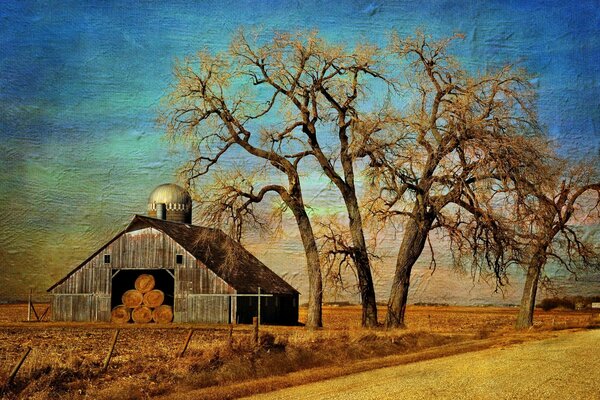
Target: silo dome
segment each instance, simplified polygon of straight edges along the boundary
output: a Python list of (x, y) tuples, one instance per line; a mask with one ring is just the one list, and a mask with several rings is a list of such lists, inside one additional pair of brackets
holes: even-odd
[(162, 184), (155, 188), (149, 196), (148, 205), (148, 215), (155, 218), (168, 220), (178, 222), (191, 223), (191, 219), (192, 201), (191, 197), (187, 191), (181, 187), (175, 184)]

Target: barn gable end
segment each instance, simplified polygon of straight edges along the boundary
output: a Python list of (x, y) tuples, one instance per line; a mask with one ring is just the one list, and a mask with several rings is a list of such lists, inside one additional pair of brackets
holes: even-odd
[(48, 290), (53, 294), (53, 319), (67, 321), (110, 321), (112, 308), (116, 306), (124, 289), (136, 273), (149, 273), (161, 278), (164, 290), (173, 308), (175, 322), (198, 322), (227, 323), (239, 320), (236, 300), (220, 294), (253, 293), (260, 287), (266, 292), (280, 295), (293, 301), (297, 321), (297, 304), (298, 292), (270, 270), (242, 247), (220, 231), (176, 222), (170, 222), (136, 215), (128, 227)]

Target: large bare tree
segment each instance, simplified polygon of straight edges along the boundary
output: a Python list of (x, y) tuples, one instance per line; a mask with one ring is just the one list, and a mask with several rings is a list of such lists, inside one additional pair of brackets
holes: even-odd
[(522, 182), (524, 191), (530, 195), (514, 202), (520, 207), (517, 213), (522, 219), (521, 224), (525, 227), (519, 235), (525, 243), (527, 257), (524, 261), (526, 276), (524, 288), (516, 324), (517, 329), (532, 327), (536, 295), (545, 264), (552, 258), (561, 266), (573, 273), (582, 268), (600, 268), (600, 247), (585, 233), (586, 223), (597, 224), (600, 220), (600, 176), (596, 162), (582, 162), (570, 165), (565, 161), (556, 160), (545, 171), (539, 171), (547, 176), (542, 184), (534, 182)]
[(447, 54), (448, 45), (457, 37), (436, 41), (419, 32), (412, 38), (393, 37), (391, 49), (406, 70), (404, 105), (399, 111), (395, 121), (384, 133), (378, 132), (365, 139), (365, 151), (369, 152), (371, 161), (368, 172), (373, 188), (371, 211), (386, 218), (399, 217), (403, 219), (403, 229), (387, 311), (386, 326), (403, 327), (412, 269), (427, 243), (429, 232), (437, 228), (445, 228), (454, 251), (464, 254), (469, 252), (476, 266), (490, 266), (498, 280), (502, 278), (506, 265), (518, 258), (510, 253), (510, 249), (518, 249), (500, 213), (494, 213), (495, 205), (506, 197), (505, 191), (516, 187), (514, 181), (527, 178), (535, 172), (535, 165), (540, 157), (538, 132), (533, 107), (534, 94), (524, 73), (508, 66), (479, 75), (471, 74), (461, 68), (458, 62)]
[(270, 137), (275, 147), (284, 142), (292, 142), (298, 146), (297, 158), (310, 156), (314, 163), (340, 193), (347, 212), (348, 227), (352, 242), (352, 259), (356, 269), (362, 305), (362, 326), (377, 326), (377, 311), (369, 255), (363, 227), (363, 217), (358, 199), (355, 173), (356, 163), (364, 154), (356, 150), (355, 139), (381, 129), (383, 116), (372, 110), (374, 104), (366, 102), (371, 89), (385, 90), (391, 82), (383, 77), (379, 48), (367, 45), (359, 45), (352, 49), (329, 44), (313, 33), (291, 34), (276, 34), (270, 39), (262, 43), (249, 39), (241, 32), (234, 40), (231, 47), (231, 55), (237, 59), (254, 86), (255, 92), (271, 97), (271, 104), (278, 100), (277, 110), (284, 118), (287, 128)]
[[(166, 100), (165, 110), (162, 119), (171, 138), (188, 143), (195, 157), (183, 169), (185, 178), (191, 182), (205, 176), (218, 166), (227, 163), (227, 158), (247, 157), (258, 167), (271, 168), (270, 181), (254, 184), (251, 178), (252, 173), (228, 179), (217, 179), (213, 181), (213, 191), (208, 197), (213, 204), (212, 212), (215, 222), (229, 218), (239, 233), (245, 218), (254, 216), (254, 205), (261, 202), (269, 194), (277, 194), (293, 214), (299, 230), (306, 257), (309, 285), (307, 327), (322, 327), (322, 282), (319, 255), (311, 223), (304, 202), (298, 165), (308, 154), (304, 151), (297, 151), (294, 140), (287, 136), (299, 126), (298, 121), (281, 117), (277, 110), (278, 101), (283, 97), (278, 91), (267, 97), (253, 93), (247, 88), (248, 74), (246, 60), (238, 56), (235, 45), (230, 53), (214, 55), (203, 52), (178, 62), (174, 71), (176, 81)], [(271, 113), (280, 116), (277, 124), (256, 124)]]

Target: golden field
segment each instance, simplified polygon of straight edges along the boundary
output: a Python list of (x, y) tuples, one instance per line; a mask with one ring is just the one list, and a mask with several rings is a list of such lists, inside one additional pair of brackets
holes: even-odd
[[(360, 306), (324, 306), (324, 329), (313, 331), (298, 327), (261, 326), (260, 346), (253, 345), (250, 325), (235, 325), (231, 339), (226, 325), (155, 324), (141, 325), (132, 324), (25, 322), (27, 311), (25, 304), (0, 305), (0, 385), (5, 382), (11, 370), (27, 347), (33, 348), (11, 386), (3, 387), (2, 399), (29, 398), (33, 399), (74, 398), (102, 399), (189, 398), (232, 398), (365, 370), (443, 356), (462, 352), (544, 338), (572, 330), (586, 329), (600, 324), (588, 311), (536, 311), (535, 327), (525, 332), (515, 332), (513, 326), (516, 315), (516, 308), (485, 307), (409, 306), (407, 310), (407, 330), (360, 329)], [(108, 370), (102, 373), (101, 368), (116, 327), (121, 329)], [(185, 356), (177, 357), (191, 328), (195, 330)], [(383, 306), (380, 310), (380, 321), (384, 318)], [(45, 309), (40, 303), (35, 309)], [(301, 309), (301, 321), (306, 310)]]

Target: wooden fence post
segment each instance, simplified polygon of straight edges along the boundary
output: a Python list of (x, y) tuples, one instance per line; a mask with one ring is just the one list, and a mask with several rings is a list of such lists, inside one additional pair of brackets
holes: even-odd
[(257, 312), (258, 324), (260, 324), (261, 318), (261, 289), (262, 288), (258, 287), (258, 297)]
[(231, 350), (233, 346), (233, 325), (231, 324), (229, 324), (228, 337), (228, 348)]
[(32, 347), (27, 347), (26, 351), (25, 352), (19, 361), (15, 366), (11, 372), (9, 376), (6, 384), (7, 386), (11, 384), (26, 358), (32, 349), (30, 348)]
[(47, 306), (45, 310), (41, 315), (39, 318), (39, 321), (43, 321), (44, 318), (48, 312), (50, 308), (50, 306)]
[(259, 340), (259, 328), (258, 317), (253, 317), (253, 341), (255, 346), (258, 346)]
[(27, 321), (30, 321), (31, 319), (31, 314), (32, 296), (32, 289), (30, 288), (28, 296), (28, 306)]
[(188, 346), (194, 331), (193, 329), (190, 329), (188, 333), (187, 337), (183, 346), (178, 356), (179, 357), (183, 357), (184, 354)]
[(40, 318), (34, 306), (33, 301), (31, 304), (31, 309), (33, 312), (36, 319), (36, 321), (40, 321)]
[(109, 352), (106, 357), (103, 364), (102, 371), (106, 371), (108, 367), (111, 358), (116, 344), (120, 329), (116, 329), (113, 337), (111, 346)]

